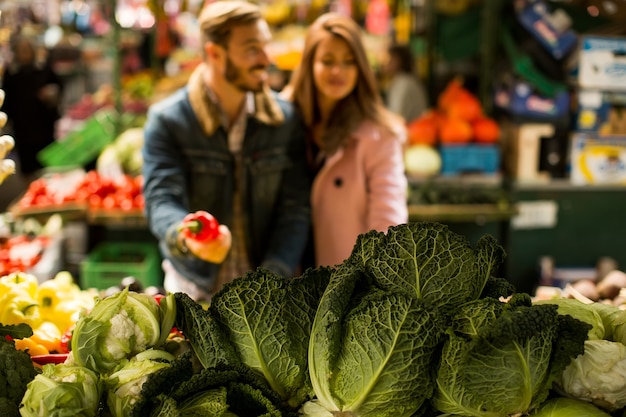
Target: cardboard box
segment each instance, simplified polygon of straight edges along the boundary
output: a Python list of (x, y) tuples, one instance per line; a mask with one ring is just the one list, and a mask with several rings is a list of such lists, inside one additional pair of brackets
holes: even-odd
[(609, 90), (617, 90), (626, 91), (626, 37), (592, 36), (583, 36), (581, 40), (578, 75), (578, 83), (580, 87), (588, 89)]
[(505, 143), (504, 160), (505, 171), (513, 178), (520, 182), (545, 182), (549, 180), (550, 176), (545, 172), (540, 172), (540, 158), (541, 142), (543, 138), (554, 136), (555, 130), (553, 125), (546, 123), (536, 123), (522, 124), (504, 123), (503, 127), (506, 139)]
[(601, 136), (597, 134), (581, 133), (574, 133), (571, 139), (571, 182), (578, 185), (592, 184), (597, 185), (601, 184), (626, 185), (626, 136)]
[(578, 92), (578, 108), (576, 118), (576, 130), (580, 132), (597, 133), (602, 136), (611, 135), (626, 135), (626, 92), (618, 92), (594, 90), (586, 90), (584, 89)]
[(553, 13), (549, 8), (548, 3), (541, 0), (528, 0), (515, 2), (519, 5), (517, 17), (524, 28), (557, 60), (564, 58), (567, 54), (575, 48), (577, 41), (577, 36), (575, 32), (570, 29), (571, 23), (570, 17), (561, 9), (556, 9)]
[(541, 95), (528, 83), (519, 81), (515, 83), (511, 88), (500, 88), (495, 90), (494, 103), (499, 107), (511, 113), (512, 115), (530, 119), (540, 122), (557, 120), (567, 115), (570, 110), (570, 94), (566, 91), (562, 91), (556, 92), (554, 97), (550, 97)]

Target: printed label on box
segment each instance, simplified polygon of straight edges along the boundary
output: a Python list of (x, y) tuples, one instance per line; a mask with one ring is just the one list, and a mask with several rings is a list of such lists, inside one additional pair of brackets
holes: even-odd
[(612, 90), (626, 90), (626, 38), (617, 37), (583, 36), (579, 61), (578, 81), (580, 86), (586, 88), (592, 88)]
[(626, 136), (612, 137), (599, 137), (583, 134), (576, 134), (572, 137), (571, 156), (571, 181), (575, 184), (609, 184), (626, 185)]

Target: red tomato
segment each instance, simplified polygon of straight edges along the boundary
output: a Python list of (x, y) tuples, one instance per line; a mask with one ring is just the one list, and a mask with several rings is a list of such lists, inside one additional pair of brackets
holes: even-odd
[(101, 205), (103, 209), (111, 210), (117, 207), (117, 201), (114, 195), (110, 194), (101, 199), (102, 202)]
[(123, 199), (119, 202), (119, 206), (122, 210), (126, 211), (130, 211), (134, 208), (134, 204), (132, 196), (127, 196), (128, 197)]
[(100, 208), (102, 205), (102, 198), (100, 195), (96, 194), (91, 194), (88, 199), (88, 203), (90, 207), (95, 208)]
[(145, 202), (143, 194), (138, 194), (134, 199), (134, 206), (138, 208), (144, 208), (145, 204)]

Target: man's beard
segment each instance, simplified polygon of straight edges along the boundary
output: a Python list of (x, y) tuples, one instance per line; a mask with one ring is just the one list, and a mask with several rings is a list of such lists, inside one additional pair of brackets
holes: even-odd
[[(263, 90), (264, 84), (265, 83), (261, 82), (256, 86), (252, 86), (245, 83), (242, 79), (243, 71), (241, 67), (236, 66), (227, 55), (226, 60), (225, 76), (226, 80), (232, 84), (242, 92), (259, 92)], [(249, 69), (248, 71), (253, 71), (257, 69), (266, 69), (265, 66), (256, 66)]]

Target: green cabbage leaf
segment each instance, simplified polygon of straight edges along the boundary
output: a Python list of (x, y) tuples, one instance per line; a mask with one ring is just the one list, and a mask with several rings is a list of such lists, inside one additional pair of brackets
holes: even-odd
[(598, 408), (588, 402), (571, 398), (562, 397), (551, 399), (543, 403), (538, 411), (532, 414), (533, 417), (610, 417), (610, 415)]
[(98, 408), (103, 387), (99, 375), (87, 368), (80, 366), (61, 364), (47, 364), (43, 366), (43, 372), (37, 375), (28, 385), (20, 407), (20, 413), (22, 417), (60, 416), (95, 417)]
[(487, 298), (466, 303), (458, 312), (444, 344), (436, 378), (436, 389), (432, 401), (433, 407), (444, 413), (481, 417), (504, 417), (532, 412), (547, 399), (553, 383), (572, 360), (584, 352), (584, 343), (591, 325), (566, 315), (559, 315), (556, 305), (533, 305), (527, 295), (515, 295), (508, 304)]
[(626, 406), (626, 346), (619, 342), (614, 342), (606, 340), (587, 340), (585, 344), (585, 352), (572, 361), (556, 382), (555, 387), (556, 391), (564, 395), (582, 400), (588, 401), (605, 410), (611, 412), (616, 411)]
[(387, 234), (371, 231), (359, 237), (351, 255), (351, 261), (371, 276), (377, 286), (384, 289), (403, 292), (426, 301), (446, 311), (452, 310), (466, 302), (479, 298), (488, 281), (500, 266), (505, 256), (504, 250), (491, 235), (484, 235), (473, 248), (464, 236), (451, 232), (446, 225), (429, 222), (414, 222), (388, 228)]
[(431, 362), (436, 348), (441, 338), (441, 325), (438, 311), (422, 300), (397, 291), (387, 291), (371, 286), (368, 278), (351, 261), (346, 261), (333, 272), (330, 282), (321, 300), (313, 326), (308, 352), (310, 378), (317, 398), (303, 405), (301, 413), (306, 416), (336, 415), (367, 416), (412, 416), (432, 394)]
[[(72, 336), (71, 343), (73, 360), (75, 364), (89, 368), (97, 373), (105, 375), (118, 365), (123, 359), (127, 359), (147, 349), (161, 345), (165, 340), (176, 316), (175, 304), (168, 299), (162, 300), (163, 307), (150, 295), (128, 291), (128, 287), (122, 291), (106, 298), (99, 299), (93, 308), (89, 313), (78, 320)], [(162, 326), (167, 329), (162, 335)]]

